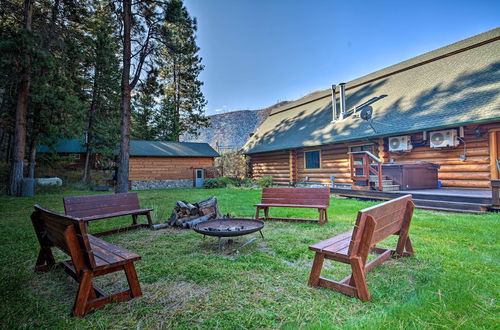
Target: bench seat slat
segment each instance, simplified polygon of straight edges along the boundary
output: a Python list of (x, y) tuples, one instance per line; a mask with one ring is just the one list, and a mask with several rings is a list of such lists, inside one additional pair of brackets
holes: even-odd
[(88, 235), (91, 246), (99, 246), (104, 249), (105, 249), (122, 258), (123, 259), (136, 260), (141, 259), (139, 255), (133, 252), (123, 248), (117, 246), (96, 237), (92, 235)]
[(352, 236), (352, 229), (351, 231), (345, 232), (336, 236), (323, 241), (317, 243), (309, 247), (310, 249), (314, 251), (321, 252), (326, 248), (334, 244), (341, 242), (347, 242), (347, 244), (349, 244)]

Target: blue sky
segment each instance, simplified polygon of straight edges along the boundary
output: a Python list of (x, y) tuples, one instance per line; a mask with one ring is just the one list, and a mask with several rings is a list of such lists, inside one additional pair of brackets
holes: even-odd
[(205, 68), (200, 78), (205, 83), (203, 90), (208, 102), (206, 113), (211, 114), (244, 109), (260, 109), (284, 100), (294, 100), (316, 90), (327, 89), (332, 84), (350, 80), (434, 49), (500, 26), (500, 0), (492, 1), (438, 1), (408, 1), (382, 0), (378, 1), (262, 0), (184, 0), (189, 12), (198, 19), (198, 43)]

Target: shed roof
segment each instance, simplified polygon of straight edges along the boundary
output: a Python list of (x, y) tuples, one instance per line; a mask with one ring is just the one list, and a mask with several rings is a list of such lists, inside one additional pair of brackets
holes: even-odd
[[(130, 156), (141, 156), (164, 157), (218, 157), (219, 155), (209, 144), (205, 143), (178, 142), (162, 141), (149, 141), (131, 140), (130, 145)], [(41, 153), (54, 151), (58, 153), (82, 153), (86, 151), (82, 141), (77, 139), (60, 139), (53, 148), (46, 146), (38, 146), (36, 151)]]
[(220, 156), (209, 144), (205, 143), (183, 142), (157, 141), (146, 141), (132, 140), (130, 144), (131, 149), (130, 152), (130, 156), (145, 156), (168, 157), (218, 157)]
[(311, 146), (425, 130), (462, 125), (477, 122), (500, 120), (500, 27), (424, 54), (351, 81), (346, 84), (346, 106), (348, 110), (371, 99), (376, 100), (371, 105), (373, 112), (372, 122), (349, 116), (346, 120), (332, 122), (332, 112), (331, 93), (330, 89), (309, 95), (296, 101), (275, 109), (244, 146), (244, 151), (249, 154), (269, 151)]

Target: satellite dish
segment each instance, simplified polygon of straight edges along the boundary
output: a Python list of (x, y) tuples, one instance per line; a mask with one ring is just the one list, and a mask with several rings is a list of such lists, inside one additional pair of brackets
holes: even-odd
[(360, 112), (359, 117), (364, 120), (370, 120), (372, 117), (373, 112), (373, 108), (370, 106), (365, 106)]

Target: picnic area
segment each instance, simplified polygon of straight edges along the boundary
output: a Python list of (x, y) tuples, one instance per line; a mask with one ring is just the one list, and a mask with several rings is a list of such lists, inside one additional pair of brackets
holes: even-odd
[[(39, 246), (30, 218), (34, 203), (64, 214), (63, 198), (104, 193), (57, 189), (38, 192), (37, 197), (19, 198), (0, 195), (0, 202), (3, 224), (0, 228), (2, 242), (0, 327), (5, 328), (41, 327), (52, 328), (92, 327), (97, 328), (167, 327), (184, 328), (333, 328), (493, 328), (497, 325), (499, 285), (498, 240), (499, 226), (497, 213), (478, 215), (415, 210), (409, 231), (415, 255), (409, 258), (388, 259), (365, 275), (372, 301), (364, 302), (335, 291), (307, 285), (315, 253), (307, 247), (353, 229), (358, 211), (381, 203), (346, 199), (331, 195), (328, 208), (328, 221), (321, 226), (316, 223), (268, 221), (262, 231), (264, 239), (258, 233), (234, 238), (233, 244), (225, 243), (221, 250), (217, 249), (217, 239), (204, 237), (192, 230), (170, 227), (153, 231), (146, 227), (99, 237), (110, 243), (142, 256), (134, 264), (143, 295), (120, 303), (112, 303), (89, 313), (83, 318), (71, 317), (71, 311), (79, 285), (58, 266), (47, 272), (34, 272)], [(262, 189), (195, 189), (139, 190), (140, 208), (151, 210), (153, 224), (164, 223), (178, 200), (199, 201), (216, 195), (222, 213), (230, 213), (233, 217), (254, 218), (256, 204), (261, 203)], [(277, 207), (270, 210), (273, 217), (318, 219), (318, 209)], [(130, 225), (131, 220), (128, 216), (89, 222), (89, 233), (103, 232)], [(104, 290), (127, 289), (127, 280), (122, 271), (100, 276), (94, 281)], [(325, 259), (321, 275), (335, 280), (350, 275), (350, 266)], [(395, 249), (398, 236), (391, 236), (377, 247)], [(56, 261), (61, 261), (67, 256), (52, 248)], [(250, 237), (258, 237), (253, 243), (238, 249)]]

